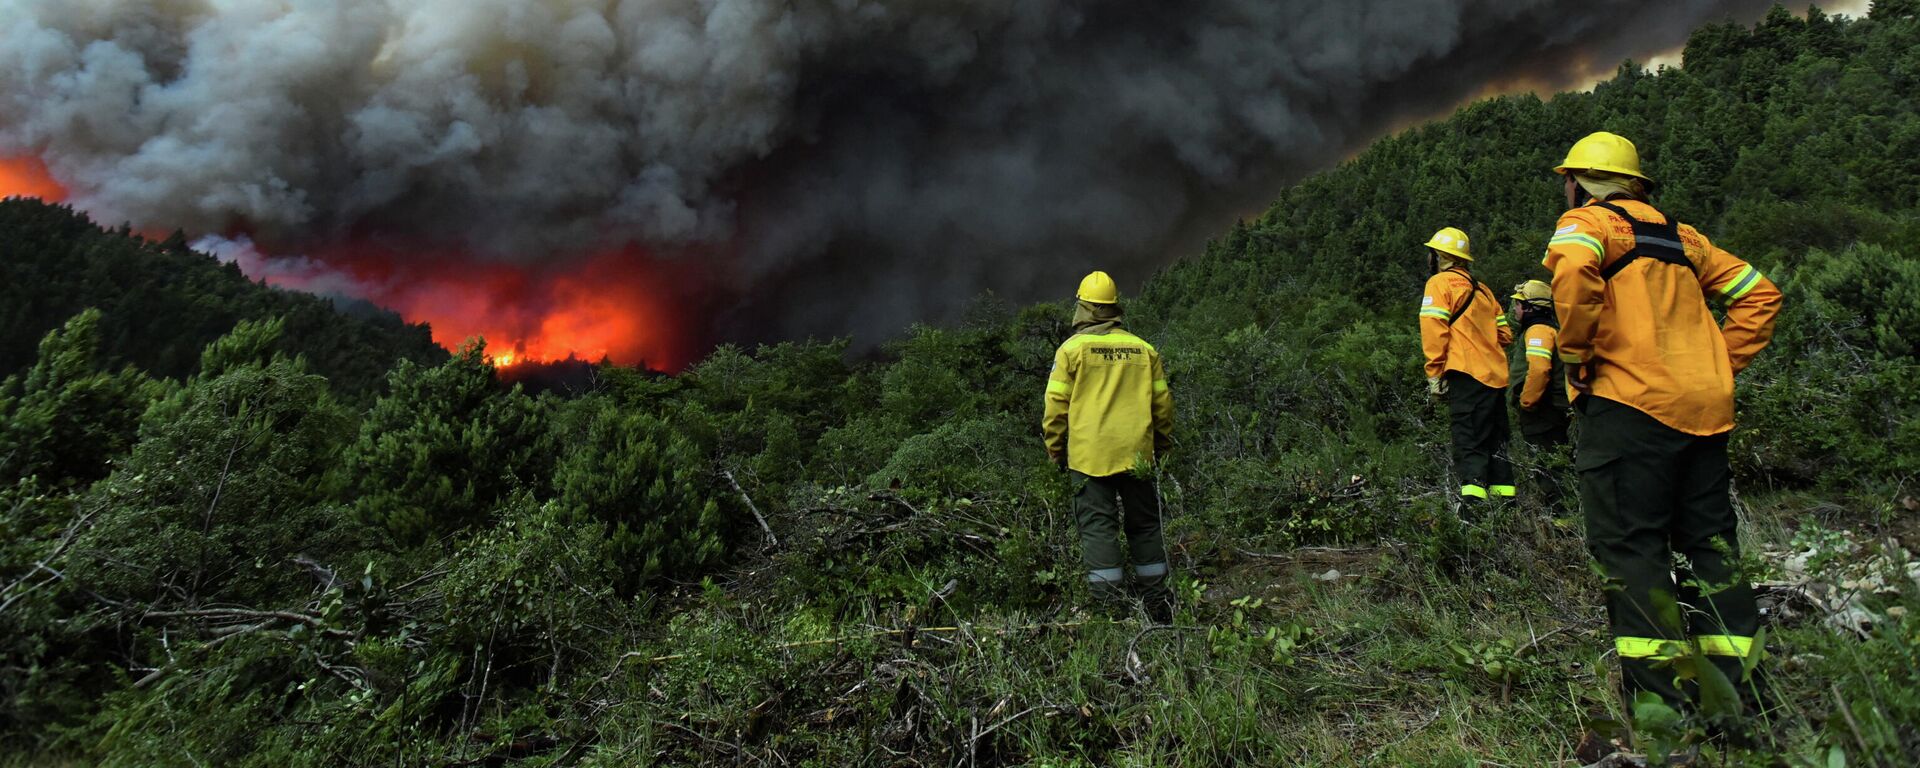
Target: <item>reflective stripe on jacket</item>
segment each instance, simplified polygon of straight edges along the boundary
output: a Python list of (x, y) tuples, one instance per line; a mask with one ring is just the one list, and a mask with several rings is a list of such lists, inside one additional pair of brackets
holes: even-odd
[[(1464, 271), (1450, 269), (1437, 273), (1427, 281), (1419, 315), (1426, 376), (1433, 379), (1449, 371), (1461, 371), (1488, 387), (1505, 388), (1509, 377), (1505, 347), (1512, 342), (1512, 332), (1499, 300), (1486, 284), (1479, 284), (1477, 296), (1468, 305), (1467, 297), (1475, 284)], [(1454, 320), (1454, 314), (1464, 307), (1464, 316)]]
[[(1633, 250), (1636, 240), (1631, 223), (1591, 203), (1563, 214), (1542, 263), (1553, 272), (1552, 287), (1560, 324), (1559, 358), (1572, 366), (1591, 362), (1591, 394), (1624, 403), (1681, 432), (1704, 436), (1729, 432), (1734, 426), (1733, 376), (1769, 343), (1783, 299), (1780, 291), (1751, 265), (1716, 247), (1689, 225), (1677, 226), (1682, 249), (1693, 268), (1642, 257), (1606, 280), (1601, 271)], [(1614, 203), (1640, 221), (1665, 223), (1666, 216), (1645, 202), (1618, 199)], [(1725, 325), (1717, 325), (1706, 302), (1709, 296), (1728, 305)]]
[(1114, 329), (1104, 333), (1080, 333), (1059, 346), (1046, 388), (1043, 432), (1050, 455), (1066, 454), (1069, 468), (1094, 477), (1110, 476), (1152, 464), (1158, 447), (1170, 443), (1173, 423), (1173, 402), (1159, 354), (1151, 344), (1124, 330)]
[(1524, 329), (1520, 352), (1512, 363), (1512, 378), (1518, 382), (1518, 389), (1515, 394), (1515, 402), (1521, 409), (1530, 411), (1542, 405), (1549, 408), (1564, 409), (1568, 406), (1563, 373), (1557, 358), (1557, 330), (1551, 325), (1544, 322), (1537, 322)]

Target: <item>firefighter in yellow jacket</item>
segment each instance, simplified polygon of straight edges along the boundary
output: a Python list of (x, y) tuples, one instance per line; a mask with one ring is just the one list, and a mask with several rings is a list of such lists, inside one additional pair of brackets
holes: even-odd
[[(1753, 590), (1735, 566), (1740, 552), (1729, 484), (1728, 436), (1734, 426), (1734, 378), (1768, 343), (1783, 300), (1779, 290), (1755, 268), (1649, 204), (1650, 179), (1642, 173), (1636, 146), (1622, 136), (1601, 132), (1578, 141), (1555, 171), (1563, 176), (1568, 211), (1561, 216), (1542, 264), (1553, 272), (1552, 291), (1560, 324), (1558, 344), (1582, 423), (1575, 458), (1589, 549), (1608, 579), (1607, 608), (1629, 698), (1647, 690), (1679, 708), (1687, 702), (1676, 678), (1701, 679), (1716, 673), (1750, 694), (1758, 617)], [(1726, 306), (1726, 322), (1717, 324), (1708, 302)]]
[(1558, 328), (1550, 286), (1541, 280), (1528, 280), (1514, 287), (1511, 317), (1516, 319), (1519, 330), (1519, 353), (1514, 356), (1510, 371), (1511, 398), (1517, 409), (1516, 425), (1523, 441), (1531, 447), (1541, 504), (1550, 514), (1558, 512), (1563, 498), (1561, 477), (1554, 468), (1555, 458), (1569, 442), (1570, 404), (1565, 388), (1564, 369), (1558, 362)]
[[(1043, 431), (1047, 453), (1056, 464), (1068, 470), (1073, 484), (1075, 510), (1090, 589), (1097, 601), (1112, 610), (1126, 602), (1126, 566), (1131, 562), (1133, 582), (1153, 621), (1171, 621), (1172, 593), (1167, 584), (1169, 569), (1161, 532), (1159, 496), (1148, 473), (1156, 457), (1171, 448), (1173, 403), (1159, 353), (1149, 343), (1124, 329), (1116, 284), (1105, 272), (1090, 273), (1079, 285), (1073, 335), (1058, 348), (1046, 387)], [(1120, 539), (1123, 529), (1127, 543), (1123, 550)]]
[(1509, 427), (1504, 397), (1509, 375), (1505, 349), (1513, 338), (1498, 295), (1471, 275), (1472, 254), (1466, 233), (1450, 226), (1437, 232), (1426, 244), (1433, 274), (1426, 284), (1419, 319), (1430, 395), (1446, 400), (1451, 419), (1452, 460), (1463, 504), (1474, 506), (1490, 498), (1512, 498), (1515, 494), (1514, 478), (1507, 451)]

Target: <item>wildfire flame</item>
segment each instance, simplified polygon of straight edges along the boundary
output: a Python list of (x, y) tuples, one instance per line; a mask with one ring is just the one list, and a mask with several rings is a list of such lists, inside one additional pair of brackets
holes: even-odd
[(51, 202), (63, 202), (67, 196), (67, 190), (54, 179), (40, 160), (33, 157), (0, 158), (0, 198), (15, 197), (39, 198)]
[[(270, 256), (242, 240), (241, 254), (227, 254), (248, 276), (284, 288), (364, 299), (399, 313), (407, 321), (430, 324), (434, 341), (452, 351), (476, 336), (487, 339), (489, 359), (498, 367), (573, 359), (645, 366), (675, 372), (689, 363), (696, 351), (680, 320), (683, 291), (705, 279), (693, 266), (659, 261), (637, 247), (615, 248), (554, 264), (532, 265), (477, 261), (450, 250), (353, 243), (293, 249), (305, 257)], [(0, 158), (0, 198), (17, 196), (64, 202), (69, 193), (36, 157)]]
[(694, 354), (679, 322), (677, 289), (700, 281), (691, 268), (655, 260), (638, 247), (614, 249), (567, 261), (561, 267), (479, 262), (451, 253), (360, 244), (324, 248), (289, 269), (255, 268), (269, 284), (321, 293), (345, 293), (391, 309), (411, 320), (430, 323), (435, 342), (452, 350), (475, 336), (488, 340), (488, 356), (498, 367), (573, 359), (644, 365), (673, 372), (685, 366)]

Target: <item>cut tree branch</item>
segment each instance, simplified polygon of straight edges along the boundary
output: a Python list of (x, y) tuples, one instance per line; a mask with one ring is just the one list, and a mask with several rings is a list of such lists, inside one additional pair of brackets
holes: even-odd
[(721, 474), (741, 498), (756, 520), (768, 539), (771, 546), (778, 548), (779, 541), (765, 518), (750, 497), (736, 479), (731, 470), (723, 470)]

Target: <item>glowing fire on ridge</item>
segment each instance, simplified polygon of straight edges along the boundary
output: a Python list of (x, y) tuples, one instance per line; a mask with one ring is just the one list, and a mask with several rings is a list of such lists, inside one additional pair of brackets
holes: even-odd
[(443, 250), (394, 248), (381, 245), (355, 244), (323, 247), (306, 259), (263, 257), (248, 247), (229, 254), (248, 273), (275, 285), (323, 294), (346, 294), (395, 310), (410, 320), (429, 322), (435, 343), (452, 350), (475, 336), (488, 340), (488, 356), (499, 366), (578, 359), (593, 362), (605, 358), (621, 364), (643, 363), (655, 369), (677, 370), (687, 364), (693, 354), (679, 324), (674, 288), (698, 280), (684, 268), (654, 260), (639, 248), (612, 249), (569, 261), (559, 268), (473, 261)]
[[(637, 247), (606, 250), (556, 266), (477, 262), (445, 249), (419, 249), (355, 243), (318, 246), (301, 258), (264, 254), (245, 240), (208, 239), (223, 258), (235, 262), (250, 277), (284, 288), (365, 299), (399, 313), (407, 321), (429, 323), (435, 343), (454, 351), (474, 336), (487, 339), (489, 357), (497, 367), (572, 359), (646, 365), (657, 370), (678, 371), (697, 353), (678, 320), (681, 315), (677, 289), (701, 280), (692, 267), (657, 261)], [(17, 196), (64, 202), (69, 193), (36, 157), (0, 158), (0, 198)]]
[(0, 158), (0, 198), (17, 197), (38, 198), (52, 202), (64, 201), (68, 195), (66, 189), (54, 179), (40, 160), (32, 157), (18, 158)]

